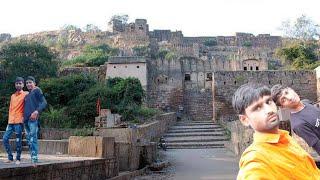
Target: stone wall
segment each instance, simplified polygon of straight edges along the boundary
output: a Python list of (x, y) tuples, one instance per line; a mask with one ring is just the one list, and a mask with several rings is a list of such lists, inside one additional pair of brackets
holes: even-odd
[(110, 78), (119, 77), (123, 78), (134, 77), (140, 80), (141, 84), (143, 88), (146, 88), (147, 84), (147, 66), (145, 57), (110, 57), (109, 62), (106, 63), (107, 69), (106, 75), (106, 79)]
[(237, 88), (246, 83), (251, 82), (261, 83), (271, 88), (274, 84), (281, 84), (285, 86), (289, 86), (296, 90), (301, 97), (301, 99), (309, 99), (314, 102), (317, 98), (317, 87), (316, 76), (315, 71), (254, 71), (250, 72), (244, 71), (234, 71), (232, 72), (214, 72), (214, 77), (212, 93), (213, 91), (213, 103), (214, 110), (213, 115), (215, 120), (220, 122), (223, 124), (232, 121), (237, 120), (237, 117), (231, 106), (232, 97)]
[[(59, 155), (64, 154), (68, 154), (68, 140), (45, 140), (39, 139), (41, 140), (38, 140), (39, 149), (39, 153), (42, 154), (50, 154), (54, 155), (55, 154)], [(15, 151), (16, 147), (15, 139), (10, 139), (10, 141), (9, 142), (12, 150)], [(5, 152), (6, 152), (3, 146), (0, 146), (0, 152), (4, 153)], [(23, 140), (23, 145), (27, 145), (27, 144), (26, 140)], [(3, 142), (2, 138), (0, 141), (1, 145)]]
[(118, 142), (130, 143), (145, 142), (149, 142), (154, 140), (164, 134), (169, 127), (173, 125), (176, 121), (176, 114), (174, 113), (166, 113), (153, 117), (153, 122), (147, 124), (139, 125), (135, 128), (99, 128), (97, 131), (97, 135), (105, 137), (115, 137), (115, 141)]
[(81, 179), (92, 180), (101, 179), (105, 179), (113, 177), (119, 174), (114, 168), (114, 164), (116, 163), (114, 159), (94, 159), (90, 160), (86, 160), (71, 162), (49, 163), (39, 165), (35, 168), (31, 166), (16, 168), (17, 167), (5, 168), (0, 168), (0, 179), (7, 180), (14, 180), (18, 179), (31, 180), (39, 179), (54, 180), (58, 179), (60, 180)]
[(116, 145), (116, 149), (118, 149), (119, 169), (120, 172), (125, 171), (132, 171), (143, 168), (144, 167), (151, 164), (156, 160), (157, 144), (155, 143), (149, 143), (145, 144), (141, 143), (136, 144), (121, 142), (117, 142)]
[(183, 78), (181, 70), (181, 65), (180, 61), (176, 60), (169, 61), (167, 60), (158, 59), (154, 60), (148, 62), (148, 67), (147, 71), (148, 75), (147, 84), (147, 102), (149, 107), (165, 109), (168, 107), (172, 110), (177, 110), (179, 105), (183, 104)]
[(40, 134), (41, 139), (52, 140), (56, 140), (67, 139), (74, 134), (75, 129), (64, 129), (48, 128), (41, 128), (41, 132), (40, 130), (41, 136)]

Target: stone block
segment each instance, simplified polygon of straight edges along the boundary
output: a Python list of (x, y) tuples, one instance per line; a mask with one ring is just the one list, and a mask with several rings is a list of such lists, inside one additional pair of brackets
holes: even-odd
[(113, 157), (114, 155), (114, 145), (115, 139), (112, 137), (107, 137), (91, 136), (87, 136), (81, 137), (83, 136), (71, 136), (69, 139), (68, 155), (73, 155), (87, 157), (97, 157), (104, 158)]

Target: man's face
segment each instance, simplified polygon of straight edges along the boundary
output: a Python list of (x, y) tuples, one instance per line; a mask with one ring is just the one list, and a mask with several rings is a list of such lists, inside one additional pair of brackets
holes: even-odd
[(300, 104), (300, 99), (299, 95), (292, 89), (290, 88), (286, 88), (282, 90), (281, 95), (278, 100), (281, 106), (281, 107), (285, 108), (289, 108), (294, 109)]
[(27, 80), (26, 82), (26, 86), (28, 90), (31, 90), (35, 87), (35, 83), (31, 80)]
[(270, 95), (266, 96), (264, 96), (260, 98), (245, 109), (245, 114), (239, 116), (242, 123), (246, 126), (251, 126), (255, 131), (267, 133), (273, 133), (277, 132), (279, 124), (280, 123), (278, 117), (277, 112), (277, 108)]
[(21, 91), (22, 90), (24, 86), (24, 82), (22, 81), (18, 81), (16, 82), (15, 83), (15, 87), (17, 91)]

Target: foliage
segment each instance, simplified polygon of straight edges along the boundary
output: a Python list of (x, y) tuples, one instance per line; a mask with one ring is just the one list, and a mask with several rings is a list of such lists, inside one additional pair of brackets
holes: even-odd
[(95, 128), (85, 127), (84, 127), (80, 129), (76, 129), (73, 133), (73, 136), (93, 136), (94, 134)]
[(123, 24), (127, 24), (129, 17), (127, 14), (122, 15), (120, 14), (116, 15), (113, 15), (108, 23), (109, 25), (113, 23), (113, 21), (119, 21)]
[(11, 82), (15, 79), (16, 76), (22, 76), (33, 75), (36, 79), (52, 77), (56, 76), (58, 67), (57, 61), (53, 61), (55, 57), (52, 52), (50, 52), (48, 48), (38, 43), (21, 41), (21, 42), (9, 44), (5, 45), (0, 51), (0, 59), (2, 59), (2, 64), (5, 69), (6, 79)]
[(317, 45), (311, 42), (294, 42), (276, 50), (276, 56), (278, 56), (282, 61), (285, 66), (290, 69), (296, 70), (305, 69), (309, 69), (313, 67), (317, 64), (318, 64), (317, 53)]
[(149, 52), (149, 50), (148, 46), (135, 46), (134, 48), (133, 46), (133, 51), (136, 56), (148, 56)]
[(173, 60), (177, 58), (178, 56), (173, 52), (169, 52), (165, 55), (165, 59), (168, 60)]
[(145, 107), (141, 106), (143, 107), (138, 108), (136, 112), (137, 114), (135, 115), (145, 118), (149, 118), (157, 114), (160, 114), (160, 110), (152, 108)]
[(107, 44), (102, 44), (97, 46), (89, 45), (85, 46), (84, 50), (82, 54), (82, 55), (76, 57), (70, 60), (65, 61), (63, 62), (63, 66), (90, 66), (88, 67), (94, 66), (98, 66), (103, 64), (108, 61), (109, 56), (113, 56), (118, 54), (118, 49), (109, 47)]
[(100, 98), (101, 108), (106, 108), (111, 109), (112, 112), (121, 114), (123, 116), (123, 120), (130, 120), (134, 119), (136, 114), (135, 111), (137, 109), (141, 106), (144, 93), (141, 84), (139, 80), (135, 78), (129, 78), (125, 79), (117, 78), (113, 80), (108, 80), (106, 84), (102, 83), (97, 84), (88, 90), (82, 93), (69, 103), (67, 111), (70, 118), (74, 119), (75, 121), (74, 127), (82, 127), (85, 125), (89, 127), (93, 127), (94, 123), (94, 117), (97, 116), (96, 105), (98, 98)]
[(14, 84), (14, 83), (7, 82), (3, 82), (1, 83), (0, 84), (0, 129), (4, 130), (5, 129), (8, 122), (8, 116), (9, 106), (11, 94), (15, 91)]
[(164, 49), (161, 49), (156, 53), (155, 58), (158, 59), (165, 59), (166, 55), (170, 52), (169, 51)]
[(72, 127), (72, 123), (71, 119), (67, 116), (65, 112), (66, 108), (55, 109), (51, 106), (50, 105), (49, 110), (45, 111), (41, 114), (41, 125), (47, 128), (70, 128)]
[(60, 29), (64, 30), (68, 30), (66, 31), (73, 30), (80, 30), (81, 32), (81, 29), (75, 25), (66, 24)]
[(70, 102), (67, 110), (69, 117), (73, 119), (75, 123), (74, 122), (73, 127), (81, 127), (85, 126), (92, 127), (94, 126), (94, 117), (97, 117), (96, 104), (99, 97), (101, 100), (101, 108), (110, 108), (110, 102), (111, 102), (109, 98), (107, 98), (111, 96), (111, 89), (107, 88), (105, 84), (99, 83), (82, 93)]
[(251, 47), (252, 46), (252, 42), (250, 41), (245, 41), (243, 44), (243, 46), (247, 47)]
[(75, 75), (65, 76), (58, 78), (49, 78), (42, 81), (41, 81), (40, 85), (45, 97), (49, 104), (55, 107), (58, 106), (62, 107), (67, 105), (70, 101), (77, 97), (78, 95), (91, 87), (96, 84), (97, 80), (93, 76), (85, 74), (81, 74), (79, 75)]
[(293, 38), (296, 38), (305, 41), (307, 41), (319, 39), (319, 34), (320, 32), (319, 25), (314, 23), (314, 21), (310, 18), (305, 15), (302, 15), (293, 22), (292, 22), (289, 20), (283, 22), (281, 28), (279, 29), (283, 31), (285, 36)]
[(206, 46), (213, 47), (211, 46), (216, 46), (217, 45), (217, 41), (212, 39), (211, 39), (204, 41), (204, 45)]

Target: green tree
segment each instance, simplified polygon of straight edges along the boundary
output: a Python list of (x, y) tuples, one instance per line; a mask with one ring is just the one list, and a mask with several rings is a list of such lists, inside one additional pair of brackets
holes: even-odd
[(318, 63), (318, 60), (316, 52), (317, 52), (317, 45), (311, 42), (297, 42), (286, 45), (285, 47), (279, 48), (276, 51), (276, 56), (280, 58), (285, 66), (288, 68), (296, 70), (303, 69), (309, 69), (313, 67), (314, 67), (314, 65)]
[(5, 45), (0, 51), (0, 59), (2, 59), (2, 64), (5, 70), (6, 79), (10, 82), (12, 82), (16, 76), (22, 76), (33, 75), (37, 79), (41, 79), (51, 77), (55, 77), (57, 73), (58, 67), (58, 63), (54, 60), (55, 56), (48, 48), (38, 43), (21, 41), (21, 42)]
[(109, 60), (107, 59), (111, 56), (114, 56), (118, 54), (118, 50), (117, 48), (113, 48), (109, 46), (106, 44), (102, 44), (100, 45), (89, 45), (85, 46), (85, 47), (82, 54), (70, 60), (68, 60), (63, 62), (63, 66), (98, 66), (103, 64)]
[(52, 106), (53, 108), (66, 106), (74, 99), (80, 94), (96, 84), (98, 80), (94, 77), (90, 75), (84, 74), (80, 74), (78, 75), (73, 75), (65, 76), (57, 78), (51, 78), (45, 79), (40, 82), (40, 85), (45, 97), (48, 102), (48, 104)]

